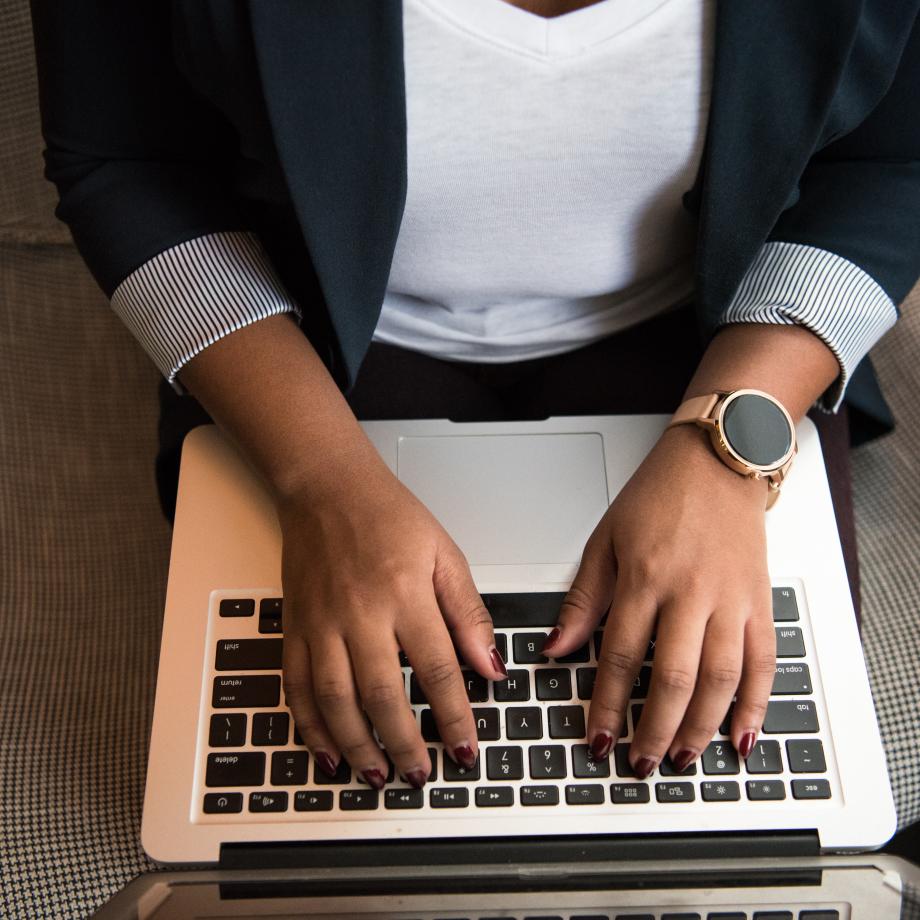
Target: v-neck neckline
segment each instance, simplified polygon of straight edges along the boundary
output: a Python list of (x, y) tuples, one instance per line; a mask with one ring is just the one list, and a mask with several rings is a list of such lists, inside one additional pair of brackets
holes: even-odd
[(580, 9), (551, 18), (543, 17), (513, 5), (505, 0), (418, 0), (423, 4), (464, 31), (478, 38), (535, 58), (547, 60), (574, 56), (627, 31), (670, 0), (602, 0)]

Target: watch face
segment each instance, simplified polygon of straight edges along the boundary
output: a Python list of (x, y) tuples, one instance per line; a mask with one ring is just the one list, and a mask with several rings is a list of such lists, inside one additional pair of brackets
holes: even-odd
[(723, 437), (733, 451), (749, 464), (764, 467), (776, 467), (792, 447), (792, 433), (788, 419), (782, 409), (771, 400), (757, 394), (747, 393), (738, 395), (727, 401), (722, 414), (721, 428)]

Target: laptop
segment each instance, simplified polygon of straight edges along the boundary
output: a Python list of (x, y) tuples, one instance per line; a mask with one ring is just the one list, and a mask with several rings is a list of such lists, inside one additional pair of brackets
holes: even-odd
[(531, 866), (724, 859), (799, 861), (878, 848), (894, 833), (896, 817), (816, 429), (807, 418), (798, 425), (799, 454), (777, 504), (766, 516), (778, 654), (776, 676), (764, 730), (748, 762), (741, 762), (721, 729), (697, 763), (680, 775), (666, 763), (645, 781), (631, 775), (625, 753), (640, 715), (655, 647), (637, 680), (624, 734), (606, 762), (586, 758), (584, 726), (600, 636), (560, 662), (538, 655), (594, 525), (665, 428), (667, 415), (550, 418), (539, 422), (462, 423), (425, 420), (362, 423), (389, 468), (427, 505), (463, 550), (495, 624), (497, 644), (516, 683), (484, 681), (470, 672), (467, 686), (479, 733), (480, 761), (471, 771), (459, 770), (445, 754), (404, 657), (406, 688), (436, 768), (423, 791), (392, 777), (380, 793), (360, 782), (344, 765), (334, 777), (325, 774), (299, 742), (281, 690), (280, 650), (284, 624), (278, 522), (264, 485), (213, 425), (191, 432), (183, 451), (142, 822), (142, 847), (158, 863), (205, 864), (228, 870), (351, 869), (353, 879), (386, 865), (391, 878), (428, 867), (480, 866), (478, 873)]

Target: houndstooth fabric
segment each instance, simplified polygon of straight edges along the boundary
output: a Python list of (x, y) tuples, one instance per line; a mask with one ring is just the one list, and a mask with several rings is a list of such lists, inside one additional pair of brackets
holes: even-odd
[[(156, 444), (156, 371), (113, 316), (53, 214), (53, 191), (43, 179), (27, 0), (0, 0), (0, 663), (0, 918), (85, 918), (134, 876), (154, 868), (140, 849), (139, 827), (169, 543), (155, 494), (152, 465)], [(902, 824), (920, 818), (917, 750), (920, 739), (920, 588), (916, 577), (920, 554), (920, 499), (912, 468), (920, 443), (916, 354), (920, 353), (920, 303), (915, 293), (914, 306), (876, 352), (882, 381), (900, 422), (896, 434), (854, 453), (855, 497), (862, 566), (866, 650)]]

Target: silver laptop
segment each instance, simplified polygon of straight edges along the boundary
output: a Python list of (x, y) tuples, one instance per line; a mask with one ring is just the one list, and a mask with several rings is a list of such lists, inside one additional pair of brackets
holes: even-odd
[(349, 865), (396, 865), (499, 863), (558, 860), (713, 857), (798, 858), (879, 848), (895, 831), (895, 813), (816, 430), (807, 418), (798, 425), (799, 456), (766, 523), (778, 653), (776, 680), (764, 731), (748, 761), (739, 763), (726, 734), (718, 734), (697, 764), (679, 776), (664, 768), (643, 782), (632, 776), (624, 756), (642, 707), (648, 672), (638, 678), (624, 735), (606, 763), (586, 759), (583, 725), (596, 658), (596, 640), (562, 661), (541, 660), (532, 650), (552, 625), (587, 538), (605, 509), (658, 438), (667, 415), (557, 418), (543, 421), (463, 424), (437, 420), (363, 423), (388, 466), (431, 510), (462, 548), (495, 622), (498, 644), (519, 682), (513, 689), (470, 678), (468, 688), (480, 736), (479, 768), (460, 772), (445, 758), (423, 699), (413, 694), (412, 704), (431, 751), (435, 773), (422, 791), (394, 779), (378, 794), (344, 768), (328, 777), (299, 743), (281, 689), (280, 650), (284, 618), (280, 579), (280, 532), (264, 486), (213, 426), (191, 432), (183, 451), (142, 826), (143, 849), (156, 861), (239, 867)]

